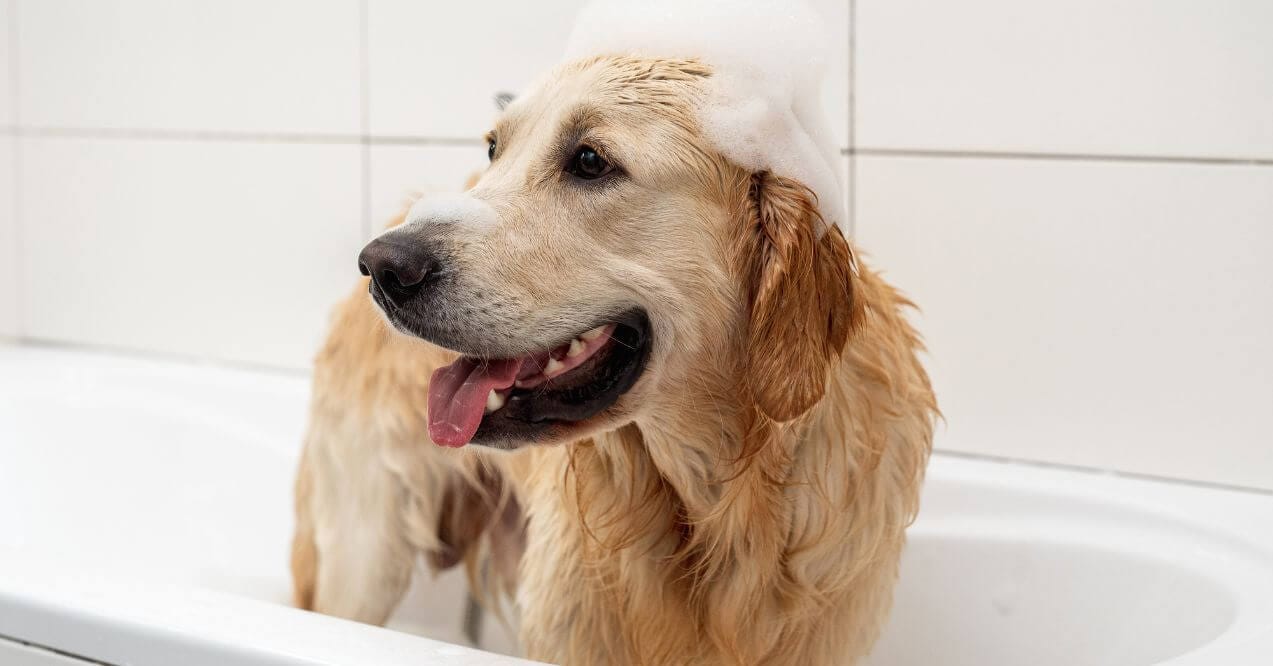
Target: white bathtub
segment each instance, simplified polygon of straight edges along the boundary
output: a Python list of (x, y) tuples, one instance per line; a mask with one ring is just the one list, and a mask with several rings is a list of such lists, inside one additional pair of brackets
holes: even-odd
[[(32, 347), (0, 346), (0, 664), (81, 664), (80, 658), (112, 664), (508, 664), (525, 662), (459, 646), (462, 591), (458, 576), (418, 582), (387, 630), (289, 609), (286, 561), (291, 522), (290, 483), (304, 421), (308, 378)], [(1273, 499), (1270, 495), (939, 455), (932, 462), (921, 518), (912, 529), (893, 618), (870, 663), (874, 666), (959, 666), (1210, 665), (1273, 664)], [(512, 649), (502, 628), (488, 625), (486, 645)]]

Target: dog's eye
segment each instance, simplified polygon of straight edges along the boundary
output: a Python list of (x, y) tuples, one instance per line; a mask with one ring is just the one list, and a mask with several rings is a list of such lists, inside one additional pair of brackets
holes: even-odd
[(496, 143), (494, 139), (490, 139), (492, 140), (488, 140), (488, 161), (493, 161), (496, 151)]
[(591, 147), (583, 146), (574, 154), (567, 168), (567, 172), (581, 179), (590, 180), (599, 178), (607, 174), (612, 170), (612, 166)]

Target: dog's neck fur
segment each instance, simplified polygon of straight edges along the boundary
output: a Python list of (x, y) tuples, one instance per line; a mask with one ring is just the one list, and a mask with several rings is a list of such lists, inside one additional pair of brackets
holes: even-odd
[[(683, 405), (586, 442), (535, 453), (557, 463), (534, 466), (544, 473), (530, 483), (530, 541), (523, 571), (523, 594), (538, 601), (523, 617), (523, 636), (531, 655), (574, 663), (759, 663), (844, 663), (873, 641), (890, 598), (893, 573), (877, 567), (895, 568), (905, 526), (914, 514), (917, 490), (931, 434), (931, 392), (913, 353), (917, 340), (896, 312), (900, 299), (870, 275), (866, 287), (888, 301), (881, 303), (884, 326), (868, 325), (865, 343), (832, 366), (825, 398), (799, 419), (782, 425), (765, 419), (739, 390), (741, 377), (728, 372), (694, 382)], [(564, 584), (586, 588), (566, 595), (554, 588)], [(797, 652), (782, 652), (778, 646), (804, 646)]]

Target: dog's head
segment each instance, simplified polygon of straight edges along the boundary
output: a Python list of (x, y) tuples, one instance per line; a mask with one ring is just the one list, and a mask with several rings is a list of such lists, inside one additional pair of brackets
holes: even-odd
[(766, 173), (750, 173), (730, 163), (705, 142), (694, 113), (710, 69), (693, 61), (604, 57), (565, 65), (506, 110), (489, 136), (490, 167), (472, 189), (460, 196), (422, 199), (409, 210), (404, 223), (373, 240), (358, 258), (373, 297), (395, 329), (461, 353), (460, 359), (433, 375), (429, 399), (430, 434), (439, 445), (458, 446), (470, 442), (504, 448), (569, 441), (635, 421), (660, 418), (660, 410), (684, 409), (685, 387), (720, 386), (777, 422), (799, 417), (822, 396), (829, 362), (845, 345), (855, 312), (850, 251), (838, 230), (824, 227), (811, 192), (801, 184)]

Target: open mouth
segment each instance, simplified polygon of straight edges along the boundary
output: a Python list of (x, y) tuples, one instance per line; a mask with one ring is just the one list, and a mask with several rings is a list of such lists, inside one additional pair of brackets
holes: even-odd
[(513, 358), (495, 359), (464, 356), (434, 372), (428, 395), (429, 433), (435, 444), (456, 448), (470, 443), (509, 447), (518, 442), (533, 442), (569, 426), (590, 419), (614, 404), (639, 379), (647, 360), (650, 341), (648, 316), (636, 309), (615, 320), (584, 331), (564, 343), (529, 355)]

